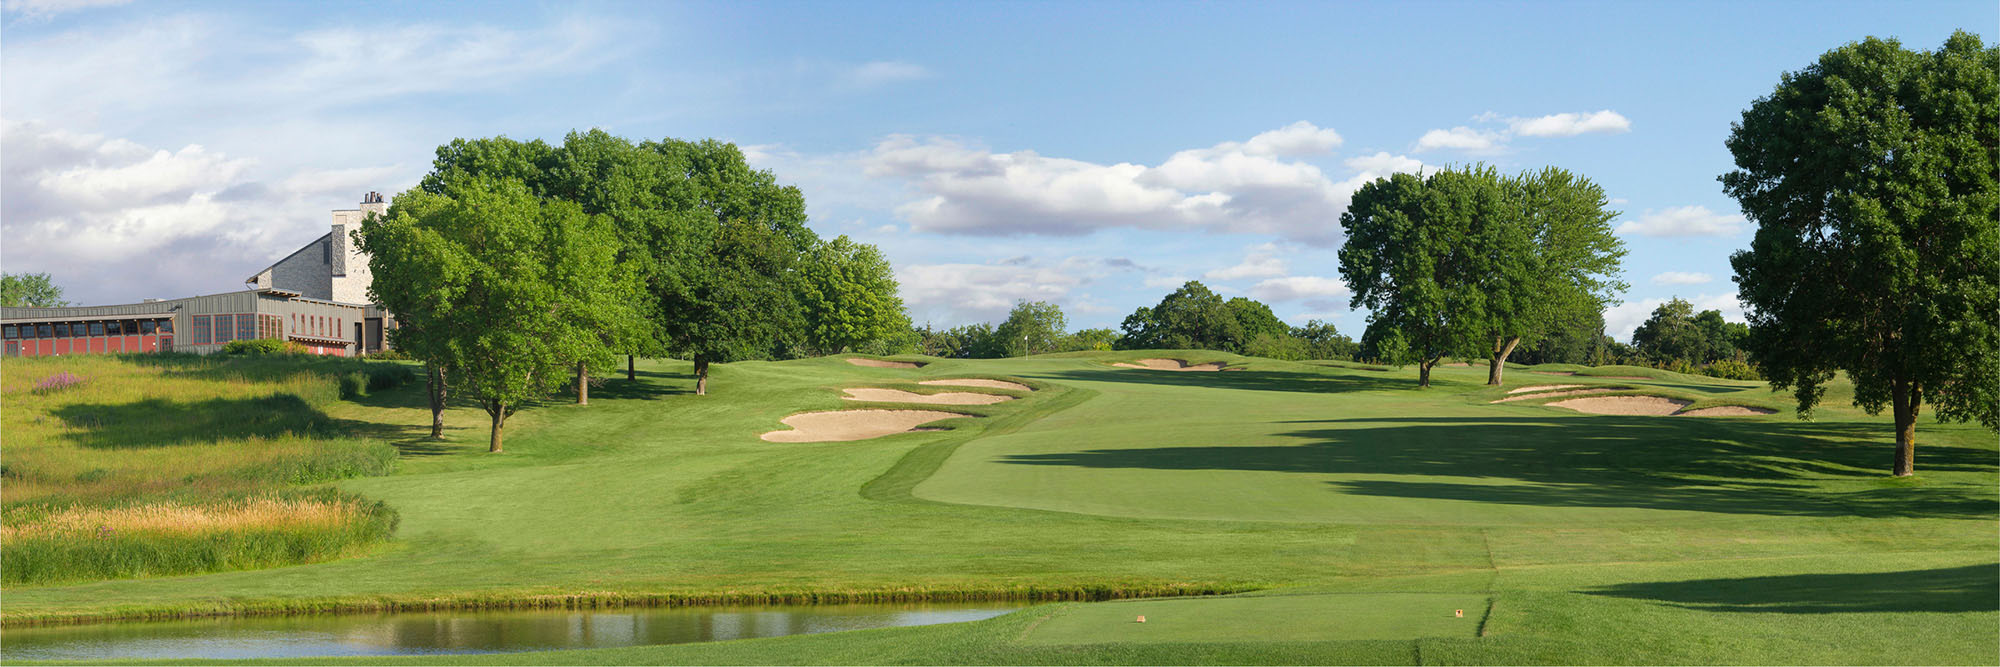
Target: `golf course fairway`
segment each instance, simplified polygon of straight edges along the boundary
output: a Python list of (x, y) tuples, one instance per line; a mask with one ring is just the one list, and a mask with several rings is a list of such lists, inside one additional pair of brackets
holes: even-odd
[[(607, 375), (585, 406), (552, 399), (509, 420), (506, 453), (486, 454), (486, 414), (468, 406), (448, 411), (446, 440), (430, 441), (421, 385), (342, 402), (329, 416), (402, 449), (396, 473), (339, 482), (340, 489), (385, 502), (401, 516), (395, 539), (355, 556), (305, 566), (6, 589), (7, 624), (198, 615), (442, 608), (1011, 598), (1056, 601), (981, 622), (710, 643), (537, 653), (299, 660), (293, 662), (396, 664), (1074, 664), (1078, 663), (1901, 664), (1993, 663), (2000, 647), (2000, 453), (1985, 429), (1921, 421), (1916, 478), (1889, 478), (1891, 423), (1850, 408), (1849, 385), (1835, 385), (1810, 422), (1762, 384), (1653, 372), (1644, 378), (1507, 372), (1507, 386), (1487, 387), (1485, 366), (1436, 368), (1431, 389), (1417, 389), (1414, 369), (1371, 370), (1334, 363), (1291, 363), (1211, 352), (1150, 350), (975, 360), (913, 358), (915, 369), (858, 365), (838, 357), (714, 366), (707, 396), (695, 396), (689, 363), (641, 361), (637, 381)], [(959, 377), (1019, 382), (1032, 390), (952, 387), (1014, 399), (948, 407), (961, 417), (874, 439), (772, 443), (759, 438), (799, 412), (913, 409), (913, 405), (845, 399), (851, 387), (936, 393), (922, 382)], [(1776, 410), (1753, 418), (1595, 415), (1510, 398), (1509, 390), (1557, 382), (1688, 401), (1687, 410), (1730, 405)], [(1147, 358), (1226, 363), (1232, 372), (1174, 372), (1112, 365)]]

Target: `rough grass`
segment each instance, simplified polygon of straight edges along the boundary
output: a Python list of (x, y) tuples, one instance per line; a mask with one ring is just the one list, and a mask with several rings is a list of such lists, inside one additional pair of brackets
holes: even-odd
[[(454, 409), (445, 443), (405, 442), (397, 475), (343, 480), (339, 488), (390, 503), (404, 518), (397, 547), (302, 567), (8, 589), (5, 620), (387, 608), (522, 606), (1032, 596), (1037, 591), (1095, 591), (1090, 597), (1258, 590), (1245, 596), (1123, 604), (1172, 605), (1164, 628), (1240, 623), (1238, 633), (1158, 632), (1121, 625), (1124, 610), (1050, 605), (978, 623), (707, 644), (547, 653), (354, 660), (381, 663), (507, 664), (1650, 663), (1988, 663), (2000, 646), (2000, 548), (1995, 548), (2000, 459), (1990, 431), (1922, 422), (1916, 481), (1888, 480), (1893, 435), (1887, 421), (1831, 403), (1811, 423), (1780, 416), (1735, 420), (1595, 416), (1533, 405), (1492, 404), (1483, 366), (1438, 368), (1431, 390), (1415, 389), (1415, 368), (1374, 371), (1187, 352), (1190, 362), (1235, 361), (1249, 370), (1227, 373), (1147, 373), (1106, 367), (1107, 362), (1183, 355), (1152, 350), (981, 361), (938, 360), (919, 370), (867, 369), (828, 359), (718, 365), (707, 397), (693, 397), (686, 363), (642, 364), (638, 383), (612, 376), (586, 406), (546, 404), (510, 420), (508, 454), (484, 455), (484, 415)], [(947, 377), (1017, 378), (1041, 390), (1019, 400), (971, 409), (954, 429), (839, 443), (766, 443), (755, 437), (789, 413), (842, 407), (838, 388)], [(398, 430), (428, 423), (419, 391), (390, 391), (330, 408), (330, 417)], [(1768, 400), (1760, 384), (1678, 377), (1617, 382), (1723, 400)], [(1488, 599), (1471, 633), (1430, 613)], [(1548, 383), (1549, 376), (1509, 376), (1511, 383)]]
[[(302, 490), (295, 487), (390, 471), (396, 450), (378, 439), (358, 436), (362, 429), (325, 413), (338, 399), (343, 374), (406, 376), (409, 370), (353, 361), (289, 357), (228, 358), (163, 355), (159, 356), (82, 356), (11, 359), (0, 370), (0, 392), (5, 398), (0, 424), (5, 433), (4, 500), (0, 500), (0, 543), (7, 553), (0, 579), (11, 585), (179, 574), (302, 563), (340, 556), (389, 535), (396, 519), (387, 506), (328, 489)], [(60, 390), (36, 390), (45, 378), (64, 374), (85, 379)]]

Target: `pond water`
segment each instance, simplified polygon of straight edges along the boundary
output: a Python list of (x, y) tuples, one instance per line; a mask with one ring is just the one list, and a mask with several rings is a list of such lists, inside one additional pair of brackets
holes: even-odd
[(1020, 603), (897, 604), (518, 611), (472, 611), (239, 618), (8, 628), (0, 631), (0, 662), (22, 660), (65, 660), (198, 658), (225, 659), (334, 656), (459, 654), (612, 647), (697, 642), (973, 621), (998, 616), (1026, 606)]

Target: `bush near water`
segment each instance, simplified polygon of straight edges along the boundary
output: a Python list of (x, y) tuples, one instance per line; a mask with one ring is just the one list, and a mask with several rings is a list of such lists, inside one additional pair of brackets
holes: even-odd
[(351, 477), (386, 474), (395, 467), (396, 449), (381, 440), (359, 437), (325, 411), (334, 402), (392, 388), (416, 377), (408, 365), (299, 355), (245, 353), (240, 355), (81, 356), (11, 359), (0, 370), (0, 389), (8, 406), (0, 423), (6, 434), (5, 497), (0, 503), (0, 546), (6, 550), (0, 580), (12, 585), (167, 575), (276, 566), (338, 557), (390, 536), (398, 519), (386, 505), (315, 485)]

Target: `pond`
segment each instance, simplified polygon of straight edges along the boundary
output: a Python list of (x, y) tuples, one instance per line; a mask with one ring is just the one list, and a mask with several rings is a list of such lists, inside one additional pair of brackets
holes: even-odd
[(999, 616), (1026, 606), (1020, 602), (673, 608), (636, 608), (605, 610), (479, 611), (237, 618), (9, 628), (0, 631), (0, 661), (205, 658), (212, 659), (459, 654), (615, 647), (712, 641), (973, 621)]

